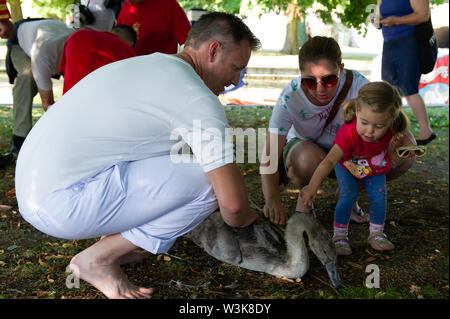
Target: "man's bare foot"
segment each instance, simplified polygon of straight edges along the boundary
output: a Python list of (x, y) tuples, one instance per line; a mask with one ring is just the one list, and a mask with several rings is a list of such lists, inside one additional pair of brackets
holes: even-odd
[[(118, 258), (119, 265), (122, 265), (136, 263), (140, 263), (144, 260), (146, 251), (139, 248), (138, 248)], [(100, 240), (102, 240), (108, 237), (109, 236), (104, 235), (103, 237), (102, 235)]]
[(129, 264), (134, 263), (140, 263), (144, 261), (145, 255), (146, 252), (142, 250), (138, 249), (135, 250), (119, 258), (118, 263), (119, 261), (119, 265)]
[(94, 244), (72, 258), (70, 264), (70, 268), (74, 275), (86, 281), (98, 289), (109, 298), (119, 299), (128, 298), (149, 298), (154, 290), (151, 288), (138, 287), (131, 283), (120, 268), (120, 259), (139, 248), (119, 234), (113, 234), (104, 237), (99, 241)]
[(107, 297), (111, 299), (141, 299), (150, 298), (154, 290), (153, 288), (148, 288), (138, 287), (131, 283), (120, 268), (118, 261), (110, 263), (103, 263), (95, 260), (95, 258), (90, 260), (84, 250), (70, 261), (70, 268), (74, 275), (86, 281), (102, 292)]

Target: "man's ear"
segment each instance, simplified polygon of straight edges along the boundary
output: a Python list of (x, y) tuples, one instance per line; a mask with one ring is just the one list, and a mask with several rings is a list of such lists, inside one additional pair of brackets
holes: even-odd
[(209, 62), (215, 62), (218, 57), (218, 56), (221, 46), (219, 41), (213, 40), (209, 45), (208, 50), (209, 58)]

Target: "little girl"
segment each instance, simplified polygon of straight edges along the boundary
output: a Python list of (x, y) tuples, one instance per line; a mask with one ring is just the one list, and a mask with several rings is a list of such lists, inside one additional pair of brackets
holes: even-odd
[[(364, 185), (370, 201), (370, 235), (368, 240), (373, 249), (380, 251), (393, 250), (394, 246), (383, 233), (386, 213), (386, 181), (385, 174), (390, 171), (391, 163), (388, 153), (388, 147), (391, 139), (402, 134), (408, 129), (409, 124), (408, 117), (401, 111), (402, 103), (398, 90), (386, 82), (371, 82), (360, 88), (357, 98), (347, 102), (343, 109), (345, 122), (338, 130), (331, 150), (314, 172), (309, 184), (300, 190), (301, 199), (305, 205), (311, 206), (319, 185), (334, 167), (340, 190), (340, 196), (335, 210), (334, 223), (334, 234), (333, 238), (338, 255), (351, 255), (351, 248), (348, 241), (348, 226), (353, 205), (358, 197), (358, 184), (360, 180)], [(414, 157), (414, 151), (409, 155)]]

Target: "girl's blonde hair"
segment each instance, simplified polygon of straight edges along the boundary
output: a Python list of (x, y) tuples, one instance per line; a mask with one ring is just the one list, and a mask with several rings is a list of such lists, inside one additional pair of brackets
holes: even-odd
[(348, 101), (343, 108), (343, 113), (345, 122), (352, 122), (356, 115), (356, 111), (360, 110), (363, 103), (369, 106), (372, 112), (379, 113), (383, 113), (388, 112), (390, 118), (394, 119), (392, 123), (392, 127), (395, 132), (404, 132), (409, 126), (409, 120), (402, 110), (402, 100), (400, 95), (398, 89), (387, 82), (383, 81), (371, 82), (366, 84), (359, 90), (357, 98)]

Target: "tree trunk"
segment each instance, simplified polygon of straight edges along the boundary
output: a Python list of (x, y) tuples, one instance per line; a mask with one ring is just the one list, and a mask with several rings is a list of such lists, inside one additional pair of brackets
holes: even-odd
[(286, 36), (284, 45), (281, 51), (281, 53), (292, 55), (294, 55), (298, 54), (298, 51), (299, 47), (297, 34), (298, 28), (298, 18), (293, 18), (287, 25)]
[(300, 43), (301, 45), (307, 39), (306, 32), (304, 17), (304, 13), (299, 6), (295, 0), (291, 0), (287, 6), (285, 12), (287, 19), (286, 36), (284, 45), (281, 51), (281, 53), (293, 55), (297, 55), (298, 53)]
[(10, 9), (11, 19), (14, 22), (23, 19), (22, 11), (21, 6), (21, 0), (9, 0)]
[(308, 38), (306, 31), (306, 26), (304, 22), (297, 18), (292, 21), (292, 22), (287, 24), (287, 29), (285, 42), (283, 47), (280, 52), (285, 54), (296, 55), (298, 54), (299, 48)]

